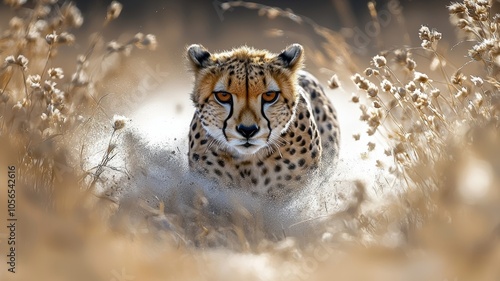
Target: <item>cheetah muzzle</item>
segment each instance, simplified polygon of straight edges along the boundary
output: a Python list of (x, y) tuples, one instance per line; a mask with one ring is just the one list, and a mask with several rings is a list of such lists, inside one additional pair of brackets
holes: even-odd
[(194, 88), (191, 97), (196, 109), (190, 126), (189, 139), (189, 163), (190, 169), (226, 187), (243, 189), (257, 196), (277, 198), (292, 194), (303, 187), (310, 176), (321, 165), (332, 166), (338, 154), (339, 144), (339, 129), (335, 109), (325, 94), (322, 87), (314, 77), (301, 69), (303, 62), (303, 47), (294, 43), (278, 54), (246, 47), (240, 47), (231, 51), (212, 54), (200, 45), (191, 45), (186, 52), (195, 76)]

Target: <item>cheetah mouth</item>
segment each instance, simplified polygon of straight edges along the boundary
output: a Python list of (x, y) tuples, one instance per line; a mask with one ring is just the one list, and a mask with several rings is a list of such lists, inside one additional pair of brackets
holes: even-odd
[(251, 155), (256, 153), (265, 146), (260, 142), (262, 141), (251, 139), (253, 140), (243, 140), (239, 139), (236, 144), (236, 140), (234, 141), (235, 143), (229, 144), (239, 153), (237, 154), (247, 155)]
[(254, 145), (248, 142), (247, 142), (241, 146), (244, 146), (242, 147), (248, 148), (252, 146), (254, 146)]
[(247, 141), (248, 142), (246, 142), (235, 147), (237, 151), (241, 154), (246, 155), (252, 155), (256, 153), (262, 148), (259, 145), (255, 144), (253, 144)]

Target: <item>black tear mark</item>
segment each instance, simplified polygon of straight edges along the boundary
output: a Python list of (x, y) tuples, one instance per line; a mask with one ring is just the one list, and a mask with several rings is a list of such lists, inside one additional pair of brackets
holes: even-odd
[(230, 107), (230, 111), (228, 116), (224, 121), (222, 130), (223, 132), (224, 138), (225, 136), (226, 141), (228, 141), (228, 139), (225, 131), (227, 127), (228, 118), (229, 120), (232, 116), (233, 112), (233, 102), (231, 99)]
[(271, 125), (269, 120), (265, 114), (264, 109), (265, 102), (261, 102), (261, 113), (263, 117), (267, 122), (268, 127), (269, 131), (268, 138), (267, 136), (267, 141), (268, 143), (272, 132), (272, 130)]

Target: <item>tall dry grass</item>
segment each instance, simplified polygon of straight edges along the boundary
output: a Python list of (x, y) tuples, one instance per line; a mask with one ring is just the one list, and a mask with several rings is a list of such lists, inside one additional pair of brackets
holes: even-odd
[[(5, 1), (15, 14), (0, 40), (0, 141), (2, 149), (1, 167), (15, 163), (19, 171), (18, 197), (19, 201), (19, 272), (11, 276), (2, 262), (0, 275), (8, 280), (121, 280), (177, 280), (181, 279), (220, 280), (246, 279), (279, 280), (492, 280), (500, 280), (499, 209), (500, 204), (499, 57), (500, 53), (499, 16), (492, 14), (491, 0), (470, 0), (449, 4), (450, 19), (461, 33), (460, 45), (471, 45), (466, 55), (470, 62), (460, 66), (441, 51), (442, 33), (424, 25), (418, 30), (421, 46), (400, 48), (379, 53), (372, 58), (364, 72), (351, 75), (357, 89), (350, 100), (360, 104), (360, 119), (366, 122), (368, 131), (352, 136), (360, 141), (368, 139), (366, 156), (376, 149), (384, 149), (387, 156), (376, 165), (394, 175), (398, 181), (393, 186), (403, 187), (394, 198), (375, 208), (366, 203), (368, 196), (362, 182), (356, 182), (356, 202), (344, 211), (323, 220), (315, 226), (306, 242), (290, 237), (275, 242), (243, 222), (237, 223), (207, 213), (205, 197), (199, 196), (193, 200), (193, 216), (170, 219), (174, 211), (160, 204), (159, 209), (146, 208), (154, 220), (175, 224), (175, 231), (151, 227), (130, 229), (125, 221), (119, 228), (110, 228), (106, 217), (120, 205), (95, 187), (105, 184), (100, 176), (105, 169), (117, 169), (108, 165), (116, 147), (116, 137), (126, 124), (126, 118), (102, 111), (101, 102), (106, 98), (107, 80), (115, 75), (125, 75), (116, 69), (135, 52), (134, 48), (154, 48), (156, 43), (152, 35), (138, 34), (125, 43), (112, 42), (103, 44), (100, 30), (91, 40), (86, 53), (75, 59), (75, 65), (63, 66), (53, 65), (54, 59), (77, 40), (71, 31), (82, 25), (83, 18), (77, 7), (70, 3), (59, 5), (56, 1), (38, 0), (31, 5), (20, 1)], [(110, 121), (109, 142), (98, 165), (90, 168), (81, 163), (82, 159), (67, 157), (86, 148), (73, 143), (93, 126), (104, 126)], [(348, 47), (338, 35), (307, 20), (326, 41), (325, 46), (332, 58), (343, 57), (350, 66)], [(301, 24), (303, 18), (288, 11), (240, 1), (225, 3), (223, 9), (242, 6), (255, 9), (271, 18), (283, 15)], [(103, 29), (120, 15), (121, 5), (113, 1), (103, 19)], [(376, 136), (386, 140), (386, 147), (380, 148), (370, 139)], [(0, 237), (3, 257), (5, 237)], [(253, 240), (247, 236), (250, 231), (255, 231)], [(7, 196), (3, 191), (0, 200), (5, 201)], [(329, 85), (336, 86), (335, 78)], [(2, 222), (6, 218), (2, 209)]]

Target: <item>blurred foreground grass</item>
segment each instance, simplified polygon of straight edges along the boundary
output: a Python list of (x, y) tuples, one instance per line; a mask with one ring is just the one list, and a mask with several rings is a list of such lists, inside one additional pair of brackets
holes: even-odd
[[(491, 14), (491, 1), (473, 0), (449, 4), (451, 22), (457, 26), (463, 44), (469, 45), (466, 64), (458, 66), (443, 53), (441, 33), (424, 25), (419, 31), (421, 47), (401, 47), (376, 54), (363, 74), (352, 73), (352, 79), (358, 89), (349, 99), (360, 104), (360, 118), (367, 123), (367, 132), (354, 135), (355, 139), (383, 138), (387, 144), (385, 148), (375, 147), (374, 142), (358, 143), (368, 148), (361, 158), (368, 158), (374, 149), (384, 149), (387, 157), (377, 162), (377, 167), (395, 175), (401, 190), (377, 208), (369, 207), (364, 183), (356, 182), (358, 201), (344, 212), (322, 220), (311, 233), (306, 242), (299, 243), (294, 237), (275, 239), (261, 235), (266, 229), (249, 229), (242, 223), (230, 223), (224, 228), (217, 227), (218, 220), (203, 212), (204, 196), (193, 198), (194, 228), (182, 229), (189, 224), (168, 219), (177, 231), (144, 226), (130, 227), (126, 219), (111, 229), (108, 219), (120, 207), (119, 200), (96, 186), (107, 186), (101, 175), (105, 169), (117, 169), (108, 165), (116, 147), (116, 139), (128, 119), (104, 110), (101, 105), (118, 81), (137, 79), (142, 73), (124, 72), (123, 64), (133, 63), (138, 49), (156, 49), (155, 36), (139, 33), (125, 42), (103, 42), (98, 30), (86, 52), (77, 58), (64, 58), (76, 64), (63, 67), (53, 64), (54, 58), (61, 55), (78, 39), (70, 32), (81, 25), (83, 18), (77, 7), (70, 3), (61, 5), (54, 1), (40, 0), (28, 4), (18, 1), (6, 1), (14, 15), (0, 37), (0, 104), (1, 182), (7, 182), (7, 165), (16, 165), (18, 172), (17, 190), (19, 227), (17, 231), (18, 273), (8, 273), (6, 235), (0, 236), (1, 266), (2, 280), (231, 280), (331, 280), (500, 280), (500, 246), (500, 146), (499, 115), (500, 15)], [(87, 133), (97, 127), (110, 137), (101, 162), (92, 168), (80, 156), (89, 145), (80, 142)], [(342, 62), (352, 64), (346, 43), (334, 32), (315, 26), (315, 31), (327, 41), (335, 67)], [(282, 15), (299, 22), (301, 17), (287, 11), (246, 2), (223, 3), (223, 9), (240, 6), (259, 10), (261, 15), (271, 18)], [(103, 22), (103, 29), (120, 15), (121, 5), (113, 1)], [(158, 209), (147, 209), (153, 217), (162, 219), (183, 214), (165, 214), (165, 206), (161, 203)], [(0, 219), (6, 223), (7, 211), (2, 207)], [(1, 191), (0, 202), (7, 202), (7, 192)], [(249, 239), (249, 232), (260, 239)], [(206, 239), (218, 233), (216, 240)]]

